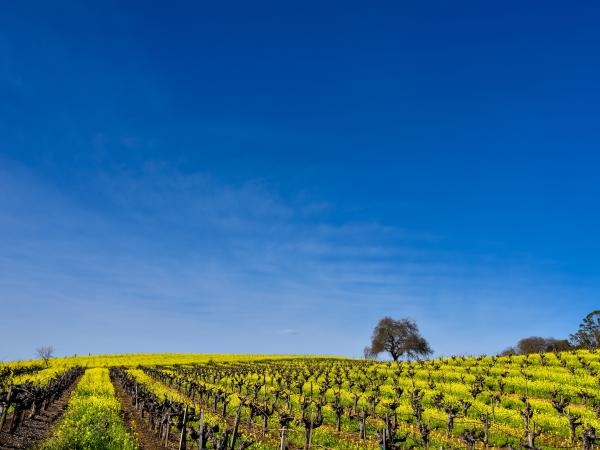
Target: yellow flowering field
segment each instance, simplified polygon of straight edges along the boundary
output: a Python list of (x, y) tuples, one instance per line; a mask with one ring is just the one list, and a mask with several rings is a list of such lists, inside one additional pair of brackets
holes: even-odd
[(52, 437), (42, 445), (42, 450), (93, 449), (118, 450), (134, 450), (138, 448), (136, 441), (127, 433), (121, 414), (121, 405), (115, 396), (114, 389), (109, 377), (108, 368), (93, 368), (86, 371), (71, 396), (65, 416), (55, 429)]

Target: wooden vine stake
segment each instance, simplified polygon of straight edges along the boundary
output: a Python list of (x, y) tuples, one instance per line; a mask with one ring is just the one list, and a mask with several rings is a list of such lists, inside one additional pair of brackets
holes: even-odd
[(2, 415), (0, 417), (0, 431), (2, 431), (7, 415), (10, 405), (12, 398), (12, 386), (11, 384), (8, 391), (6, 404), (3, 409), (2, 411)]
[(179, 446), (179, 450), (186, 450), (187, 427), (188, 411), (188, 405), (186, 404), (184, 411), (183, 417), (181, 434)]
[(279, 450), (288, 450), (288, 433), (287, 426), (284, 425), (281, 429), (281, 437)]
[(235, 446), (238, 435), (238, 432), (241, 418), (242, 406), (243, 406), (241, 402), (240, 403), (237, 410), (237, 411), (233, 429), (231, 441), (231, 450), (235, 450)]
[(199, 433), (198, 442), (198, 446), (199, 450), (204, 450), (205, 448), (206, 443), (204, 441), (205, 434), (204, 413), (203, 409), (201, 409), (199, 422), (198, 427)]

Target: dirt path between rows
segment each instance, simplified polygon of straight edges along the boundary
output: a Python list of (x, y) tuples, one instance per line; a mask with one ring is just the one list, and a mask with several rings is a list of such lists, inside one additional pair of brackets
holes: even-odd
[(8, 417), (4, 426), (4, 431), (0, 431), (0, 450), (30, 449), (34, 449), (45, 439), (50, 436), (54, 426), (62, 416), (67, 408), (68, 401), (72, 392), (80, 381), (79, 377), (61, 396), (60, 398), (51, 405), (44, 411), (42, 411), (33, 418), (24, 420), (21, 426), (16, 429), (14, 433), (10, 434), (8, 432), (11, 416)]
[(164, 450), (173, 448), (178, 449), (178, 443), (173, 442), (169, 442), (169, 447), (165, 447), (160, 441), (155, 433), (150, 430), (150, 426), (146, 419), (141, 417), (141, 411), (135, 409), (132, 398), (127, 396), (120, 383), (116, 380), (112, 379), (116, 396), (121, 404), (124, 415), (126, 425), (130, 433), (137, 439), (140, 450)]

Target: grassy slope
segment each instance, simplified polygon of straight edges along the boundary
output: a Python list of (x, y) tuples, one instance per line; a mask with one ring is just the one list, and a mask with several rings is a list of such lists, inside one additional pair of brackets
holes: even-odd
[[(211, 360), (220, 362), (231, 361), (247, 361), (265, 359), (313, 358), (335, 358), (323, 356), (283, 355), (213, 354), (200, 354), (159, 353), (155, 354), (126, 354), (104, 355), (77, 356), (53, 358), (51, 361), (51, 367), (69, 367), (78, 365), (84, 367), (103, 367), (120, 366), (133, 367), (139, 365), (159, 365), (186, 364), (207, 362)], [(28, 360), (26, 361), (0, 363), (0, 366), (7, 365), (17, 365), (22, 366), (39, 364), (44, 365), (40, 360)]]

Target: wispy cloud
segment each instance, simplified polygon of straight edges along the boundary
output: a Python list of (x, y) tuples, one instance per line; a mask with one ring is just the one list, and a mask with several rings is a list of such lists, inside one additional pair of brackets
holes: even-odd
[[(536, 286), (541, 281), (524, 266), (503, 267), (485, 265), (485, 254), (470, 261), (459, 260), (441, 244), (444, 238), (380, 223), (334, 223), (325, 219), (320, 201), (314, 206), (300, 198), (283, 198), (263, 180), (252, 180), (237, 185), (226, 184), (205, 173), (183, 173), (161, 162), (150, 162), (136, 171), (99, 172), (81, 184), (81, 192), (56, 188), (21, 167), (5, 161), (0, 163), (0, 221), (0, 296), (10, 319), (0, 332), (5, 343), (16, 333), (23, 337), (3, 351), (1, 357), (27, 357), (29, 349), (52, 336), (57, 349), (71, 353), (134, 351), (197, 351), (321, 353), (359, 355), (376, 320), (383, 315), (416, 317), (439, 352), (496, 350), (500, 339), (489, 334), (489, 324), (502, 324), (517, 334), (519, 325), (530, 321), (517, 315), (528, 310), (520, 299), (560, 288), (555, 285)], [(294, 346), (272, 339), (274, 329), (279, 336), (304, 336)], [(36, 333), (19, 333), (23, 329), (35, 329)], [(543, 319), (551, 318), (552, 310), (546, 311)], [(459, 329), (470, 322), (469, 330)]]
[(299, 333), (299, 331), (294, 329), (282, 329), (276, 331), (276, 334), (281, 335), (298, 335)]

